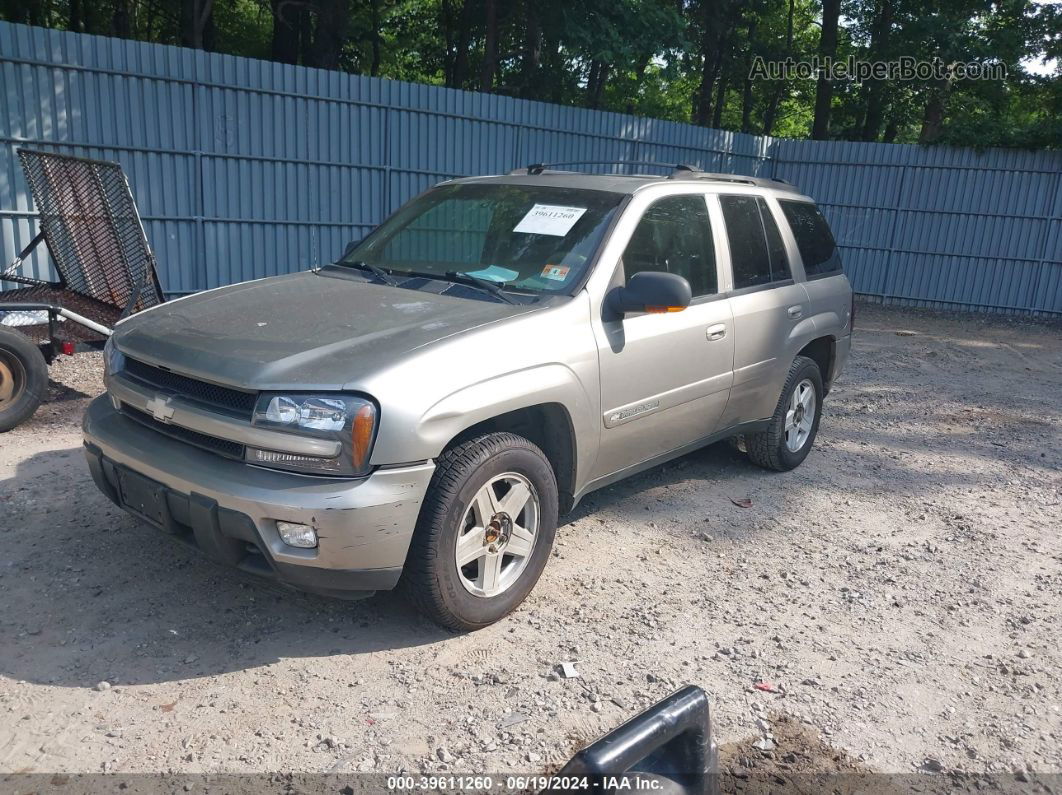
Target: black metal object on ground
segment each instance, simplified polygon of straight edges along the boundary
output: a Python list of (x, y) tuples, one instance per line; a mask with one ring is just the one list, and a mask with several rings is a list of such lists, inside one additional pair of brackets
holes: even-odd
[[(577, 753), (556, 775), (562, 786), (549, 790), (549, 794), (581, 790), (584, 777), (592, 791), (603, 793), (647, 789), (666, 795), (714, 795), (718, 789), (718, 768), (717, 751), (711, 736), (709, 701), (700, 687), (688, 685), (659, 702)], [(568, 789), (563, 782), (577, 782)]]

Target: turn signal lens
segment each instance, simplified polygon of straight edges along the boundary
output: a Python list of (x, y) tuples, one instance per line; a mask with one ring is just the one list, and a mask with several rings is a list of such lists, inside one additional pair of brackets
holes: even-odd
[(356, 471), (362, 471), (366, 467), (373, 439), (373, 434), (375, 427), (375, 406), (367, 403), (359, 408), (356, 413), (352, 425), (352, 463)]
[(686, 308), (682, 306), (646, 306), (644, 310), (648, 313), (661, 313), (678, 312), (682, 311)]
[(247, 446), (245, 452), (245, 460), (254, 463), (270, 466), (276, 466), (300, 470), (320, 470), (326, 472), (343, 473), (346, 469), (340, 457), (332, 458), (323, 458), (265, 450)]

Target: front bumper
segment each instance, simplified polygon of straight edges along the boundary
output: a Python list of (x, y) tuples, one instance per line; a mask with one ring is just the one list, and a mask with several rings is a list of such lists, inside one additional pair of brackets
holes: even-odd
[[(220, 457), (158, 433), (118, 413), (105, 394), (91, 403), (83, 421), (86, 454), (93, 479), (104, 494), (127, 511), (196, 546), (215, 560), (312, 592), (350, 597), (395, 587), (401, 572), (423, 498), (435, 467), (432, 462), (375, 471), (366, 478), (352, 480), (308, 476), (264, 469)], [(283, 543), (276, 526), (277, 520), (305, 523), (316, 528), (319, 543), (316, 549), (299, 549)]]

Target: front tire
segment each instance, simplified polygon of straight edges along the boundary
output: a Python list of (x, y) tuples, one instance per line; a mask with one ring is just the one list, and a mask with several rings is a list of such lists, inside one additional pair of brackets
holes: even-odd
[(41, 403), (46, 393), (48, 382), (47, 364), (41, 351), (23, 333), (0, 326), (0, 432), (11, 430), (33, 415)]
[(469, 631), (489, 626), (513, 611), (532, 590), (548, 561), (556, 531), (558, 512), (558, 490), (552, 466), (540, 449), (525, 438), (509, 433), (490, 433), (464, 442), (444, 452), (439, 458), (421, 510), (402, 577), (402, 587), (418, 609), (438, 623), (451, 629)]
[(765, 431), (744, 435), (747, 455), (752, 462), (762, 467), (777, 471), (788, 471), (799, 465), (808, 455), (816, 437), (821, 414), (823, 391), (822, 376), (817, 364), (810, 358), (799, 356), (793, 362), (776, 409)]

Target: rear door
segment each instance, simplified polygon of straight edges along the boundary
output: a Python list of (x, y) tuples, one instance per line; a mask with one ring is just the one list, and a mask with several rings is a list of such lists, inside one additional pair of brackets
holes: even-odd
[(729, 298), (735, 330), (734, 375), (730, 403), (720, 424), (726, 427), (770, 417), (773, 413), (790, 366), (797, 353), (813, 335), (809, 297), (803, 285), (795, 280), (772, 204), (763, 195), (750, 194), (719, 194), (717, 200), (724, 224), (733, 286)]
[[(839, 336), (850, 332), (851, 287), (843, 271), (841, 258), (832, 233), (821, 211), (810, 201), (779, 199), (778, 204), (793, 236), (802, 264), (806, 281), (804, 285), (809, 295), (811, 310), (818, 331)], [(830, 374), (823, 374), (828, 379)]]
[(594, 479), (607, 476), (689, 444), (712, 433), (726, 405), (731, 382), (734, 350), (733, 320), (725, 294), (720, 291), (717, 248), (709, 218), (705, 193), (664, 196), (646, 206), (623, 249), (621, 265), (613, 287), (641, 271), (665, 271), (680, 275), (689, 280), (694, 301), (682, 312), (630, 314), (621, 319), (610, 317), (605, 309), (594, 330), (598, 340), (601, 383), (602, 435)]

